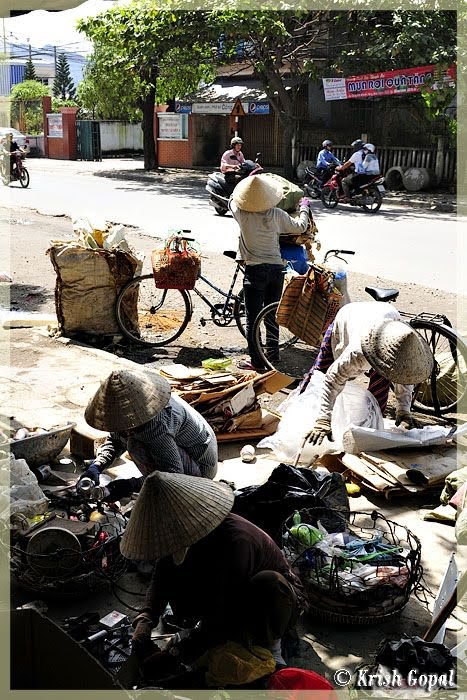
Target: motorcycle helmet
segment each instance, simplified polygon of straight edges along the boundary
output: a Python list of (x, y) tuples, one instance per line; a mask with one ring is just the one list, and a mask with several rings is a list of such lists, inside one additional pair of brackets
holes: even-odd
[(332, 141), (329, 140), (324, 140), (322, 144), (323, 149), (324, 148), (333, 146)]
[(362, 148), (364, 145), (363, 141), (360, 139), (358, 139), (351, 143), (351, 147), (356, 151)]
[(230, 142), (231, 147), (232, 147), (237, 144), (242, 144), (242, 146), (244, 142), (243, 141), (240, 137), (233, 137)]
[(369, 143), (368, 143), (364, 145), (363, 148), (372, 153), (374, 153), (375, 149), (375, 147), (373, 144)]

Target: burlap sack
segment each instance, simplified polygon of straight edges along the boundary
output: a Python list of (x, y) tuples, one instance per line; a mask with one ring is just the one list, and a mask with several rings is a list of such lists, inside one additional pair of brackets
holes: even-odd
[[(55, 303), (60, 332), (65, 336), (86, 333), (96, 335), (108, 335), (121, 332), (116, 322), (115, 309), (116, 298), (122, 287), (140, 271), (141, 262), (129, 252), (86, 248), (71, 244), (53, 246), (47, 251), (57, 275), (55, 294)], [(125, 313), (131, 318), (137, 319), (137, 295), (132, 295)]]

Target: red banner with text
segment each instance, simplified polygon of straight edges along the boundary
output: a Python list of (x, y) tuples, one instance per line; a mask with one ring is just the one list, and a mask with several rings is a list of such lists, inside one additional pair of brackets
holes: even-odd
[(434, 65), (421, 67), (395, 70), (349, 77), (323, 78), (323, 86), (326, 101), (370, 97), (376, 97), (386, 95), (398, 95), (419, 92), (426, 82), (436, 81), (430, 86), (437, 90), (440, 84), (451, 85), (455, 84), (455, 65), (450, 66), (447, 70), (441, 71)]

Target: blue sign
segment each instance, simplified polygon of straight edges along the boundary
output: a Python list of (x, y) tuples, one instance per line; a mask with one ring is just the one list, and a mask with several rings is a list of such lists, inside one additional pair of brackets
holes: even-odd
[(184, 103), (176, 102), (175, 105), (175, 112), (178, 113), (182, 114), (183, 113), (187, 114), (192, 112), (192, 104), (190, 103)]
[(249, 102), (249, 114), (270, 114), (270, 106), (268, 102)]

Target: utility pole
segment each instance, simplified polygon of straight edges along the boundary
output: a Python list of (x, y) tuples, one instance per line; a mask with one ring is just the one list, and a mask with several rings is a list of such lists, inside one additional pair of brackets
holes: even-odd
[(3, 28), (3, 44), (5, 57), (7, 52), (6, 47), (6, 43), (5, 24), (5, 20), (6, 19), (2, 18)]

